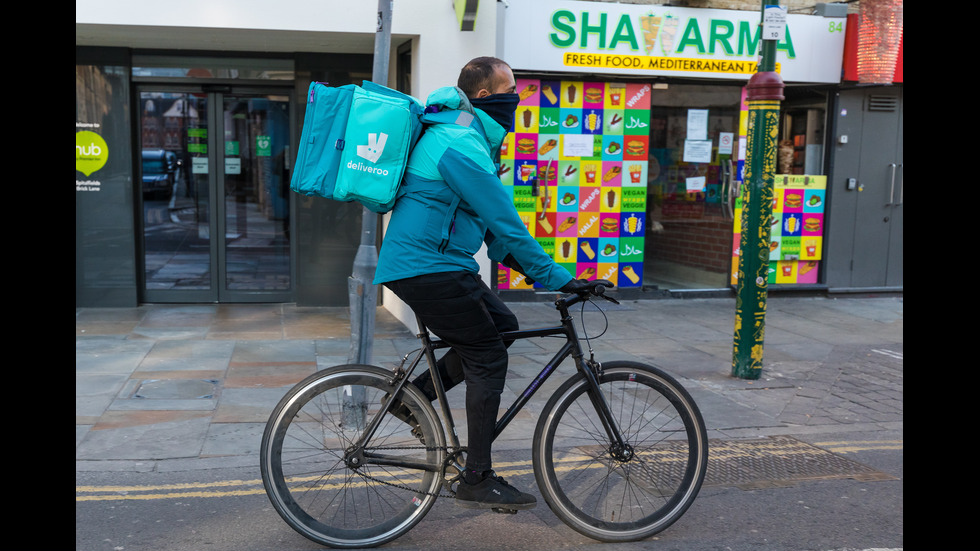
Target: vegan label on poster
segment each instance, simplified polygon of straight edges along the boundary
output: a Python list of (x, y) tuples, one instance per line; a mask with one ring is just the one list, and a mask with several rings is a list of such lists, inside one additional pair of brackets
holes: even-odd
[[(649, 144), (650, 84), (524, 79), (517, 79), (517, 91), (521, 97), (513, 130), (507, 136), (501, 149), (500, 179), (512, 196), (518, 213), (530, 232), (550, 255), (576, 278), (607, 279), (621, 287), (639, 287), (642, 283)], [(519, 273), (498, 265), (498, 289), (531, 289), (539, 284), (529, 285)]]
[[(771, 228), (769, 283), (788, 284), (817, 283), (818, 266), (822, 257), (826, 188), (826, 176), (800, 175), (774, 175), (774, 195)], [(734, 249), (732, 284), (737, 283), (738, 248), (741, 229), (737, 227), (734, 239)], [(735, 220), (740, 220), (740, 207), (736, 208)]]

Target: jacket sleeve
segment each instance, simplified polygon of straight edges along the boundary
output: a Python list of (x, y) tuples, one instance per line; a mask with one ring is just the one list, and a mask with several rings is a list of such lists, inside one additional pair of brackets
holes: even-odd
[(451, 188), (488, 227), (486, 239), (490, 259), (500, 262), (509, 252), (520, 263), (528, 275), (550, 290), (557, 290), (573, 279), (571, 274), (552, 260), (530, 234), (517, 213), (510, 198), (499, 179), (485, 147), (474, 134), (470, 133), (463, 136), (447, 149), (438, 164), (439, 172)]

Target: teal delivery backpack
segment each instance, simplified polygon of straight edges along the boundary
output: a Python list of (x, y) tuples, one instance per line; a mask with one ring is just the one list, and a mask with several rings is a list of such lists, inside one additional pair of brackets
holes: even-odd
[(415, 98), (369, 81), (364, 81), (362, 86), (350, 85), (331, 87), (319, 82), (310, 83), (308, 101), (296, 162), (291, 181), (291, 189), (300, 194), (347, 202), (356, 201), (374, 212), (386, 213), (393, 207), (410, 153), (421, 134), (424, 107)]

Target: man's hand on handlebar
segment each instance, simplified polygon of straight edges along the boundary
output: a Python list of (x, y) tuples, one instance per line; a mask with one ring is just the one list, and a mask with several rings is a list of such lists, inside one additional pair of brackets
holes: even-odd
[(573, 279), (559, 290), (564, 293), (573, 293), (582, 295), (589, 294), (600, 296), (603, 295), (605, 288), (610, 288), (614, 286), (610, 281), (601, 279), (595, 280), (577, 279)]

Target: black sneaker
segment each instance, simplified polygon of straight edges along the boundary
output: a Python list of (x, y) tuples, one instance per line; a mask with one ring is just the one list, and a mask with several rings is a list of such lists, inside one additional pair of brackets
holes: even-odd
[[(400, 420), (411, 426), (411, 433), (423, 444), (425, 444), (425, 440), (417, 420), (412, 412), (400, 400), (393, 403), (390, 413)], [(385, 394), (381, 400), (381, 407), (385, 406), (390, 396), (389, 394)]]
[(522, 492), (505, 482), (503, 478), (490, 471), (483, 480), (475, 484), (466, 483), (465, 479), (460, 481), (456, 493), (457, 504), (462, 507), (471, 509), (520, 510), (530, 509), (536, 507), (536, 498), (532, 495)]

